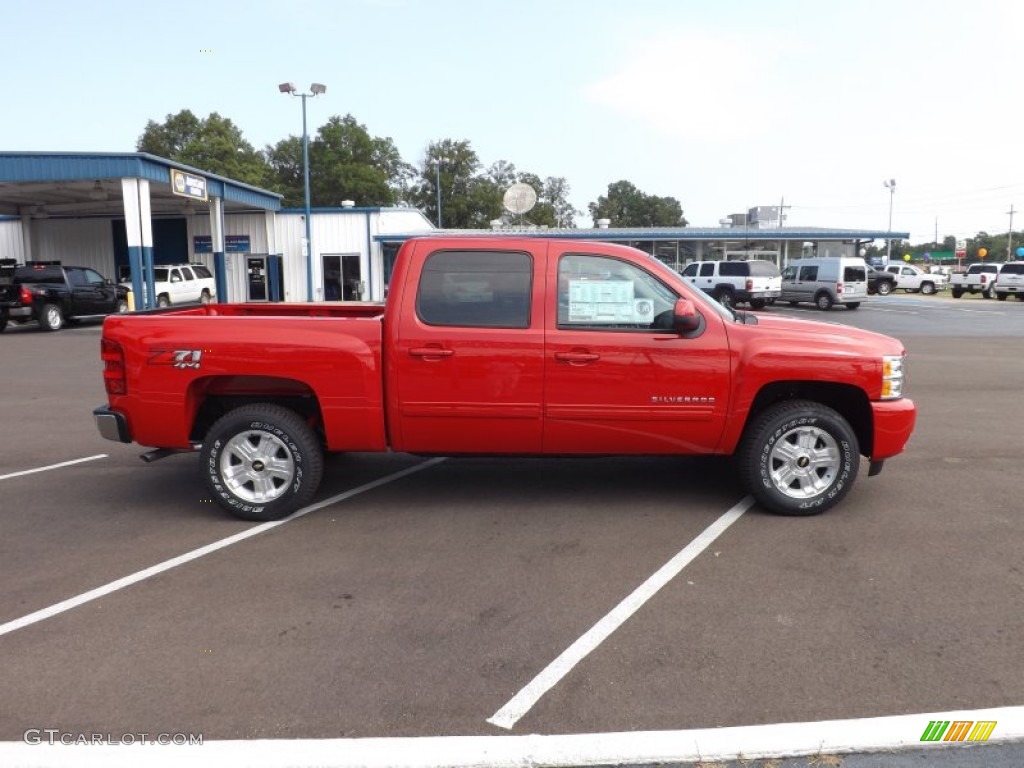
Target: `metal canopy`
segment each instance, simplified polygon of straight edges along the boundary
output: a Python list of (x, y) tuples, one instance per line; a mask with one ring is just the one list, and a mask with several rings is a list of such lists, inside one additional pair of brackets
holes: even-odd
[(209, 203), (176, 195), (171, 190), (170, 169), (183, 170), (206, 179), (208, 197), (222, 197), (226, 212), (280, 210), (282, 196), (271, 192), (146, 153), (126, 153), (118, 154), (84, 153), (0, 152), (0, 216), (28, 216), (41, 219), (53, 217), (118, 217), (124, 214), (120, 179), (125, 178), (142, 178), (150, 181), (151, 208), (153, 216), (201, 213), (207, 209)]

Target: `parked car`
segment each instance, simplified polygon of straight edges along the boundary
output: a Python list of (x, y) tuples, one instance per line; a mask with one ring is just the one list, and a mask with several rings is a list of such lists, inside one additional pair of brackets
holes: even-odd
[(107, 402), (93, 412), (102, 437), (150, 447), (149, 460), (178, 451), (199, 451), (199, 468), (212, 498), (239, 518), (264, 521), (282, 517), (310, 502), (326, 469), (325, 452), (390, 450), (432, 455), (735, 455), (743, 483), (766, 510), (783, 515), (814, 515), (838, 503), (854, 483), (862, 454), (871, 460), (870, 476), (904, 448), (914, 426), (916, 408), (904, 395), (904, 346), (896, 339), (858, 328), (728, 310), (642, 251), (609, 243), (488, 236), (409, 239), (398, 252), (386, 305), (338, 304), (283, 308), (274, 304), (227, 304), (107, 318), (100, 343)]
[(993, 287), (996, 298), (1001, 301), (1005, 300), (1009, 295), (1015, 295), (1018, 300), (1024, 301), (1024, 262), (1011, 262), (1005, 264), (999, 272)]
[(852, 310), (857, 309), (868, 294), (867, 265), (862, 259), (851, 257), (817, 257), (793, 261), (782, 271), (782, 299), (793, 305), (803, 302), (814, 303), (820, 310), (827, 311), (837, 304), (843, 305)]
[[(154, 267), (155, 292), (157, 306), (164, 307), (174, 304), (195, 303), (209, 303), (216, 299), (216, 287), (214, 277), (205, 265), (197, 263), (191, 264), (159, 265)], [(131, 281), (122, 281), (122, 285), (128, 289), (132, 288)], [(136, 297), (136, 305), (141, 306), (142, 302)]]
[(925, 295), (930, 295), (947, 286), (948, 280), (944, 275), (927, 272), (913, 265), (903, 264), (890, 264), (884, 269), (896, 277), (896, 287), (909, 292), (919, 292)]
[(63, 265), (57, 261), (29, 262), (12, 270), (9, 261), (0, 273), (0, 332), (12, 321), (19, 324), (35, 321), (46, 330), (57, 331), (70, 321), (128, 311), (127, 291), (91, 268)]
[(896, 288), (896, 277), (889, 272), (879, 270), (870, 265), (867, 265), (867, 291), (869, 295), (888, 295)]
[(760, 309), (780, 295), (781, 289), (780, 269), (771, 261), (754, 259), (731, 261), (699, 261), (688, 264), (681, 273), (686, 281), (704, 291), (725, 306), (731, 306), (736, 303), (749, 303), (753, 309)]
[(996, 297), (994, 287), (1000, 270), (1003, 264), (994, 262), (981, 262), (969, 265), (966, 272), (953, 274), (951, 278), (951, 290), (953, 298), (959, 298), (965, 293), (981, 293), (983, 297), (988, 299)]

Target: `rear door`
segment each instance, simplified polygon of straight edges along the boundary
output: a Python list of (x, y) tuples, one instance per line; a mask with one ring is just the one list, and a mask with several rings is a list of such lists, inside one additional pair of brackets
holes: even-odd
[(539, 453), (542, 445), (542, 412), (544, 349), (543, 288), (546, 242), (520, 249), (511, 244), (508, 249), (454, 248), (422, 241), (411, 256), (388, 381), (397, 417), (391, 419), (393, 445), (399, 450), (428, 453)]
[(585, 245), (552, 244), (549, 254), (547, 282), (549, 297), (545, 351), (545, 454), (675, 454), (712, 452), (724, 428), (730, 374), (728, 345), (720, 316), (706, 311), (703, 332), (685, 337), (672, 329), (673, 308), (680, 295), (652, 266), (651, 270), (612, 256), (588, 253)]

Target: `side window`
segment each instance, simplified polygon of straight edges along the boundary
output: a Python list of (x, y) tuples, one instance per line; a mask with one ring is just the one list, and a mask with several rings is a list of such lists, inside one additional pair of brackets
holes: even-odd
[(187, 267), (182, 267), (181, 272), (184, 277), (185, 281), (190, 281), (194, 280), (194, 277), (191, 268)]
[(701, 265), (699, 274), (703, 277), (708, 276), (714, 276), (714, 263), (709, 262)]
[(474, 251), (438, 251), (427, 257), (419, 282), (416, 308), (418, 317), (426, 324), (437, 326), (507, 328), (529, 328), (533, 267), (531, 255), (522, 252)]
[(75, 287), (84, 287), (88, 285), (88, 282), (82, 269), (74, 268), (67, 269), (68, 282)]
[(202, 279), (208, 279), (212, 277), (212, 275), (208, 269), (208, 268), (202, 265), (193, 265), (192, 268), (197, 278)]
[(182, 281), (180, 273), (178, 269), (171, 269), (170, 272), (170, 283), (178, 283)]
[(748, 273), (747, 264), (740, 262), (723, 262), (719, 264), (719, 275), (725, 277), (725, 276), (734, 277), (745, 277)]
[(902, 274), (911, 276), (915, 275), (915, 273), (912, 269), (908, 267), (904, 267), (902, 271)]
[(781, 273), (782, 279), (788, 281), (792, 281), (796, 279), (797, 270), (797, 266), (787, 266)]
[(693, 277), (697, 276), (698, 269), (699, 265), (695, 262), (686, 266), (686, 268), (681, 272), (682, 276), (687, 277)]
[(608, 257), (582, 254), (566, 254), (561, 257), (558, 267), (558, 327), (562, 329), (584, 328), (606, 330), (663, 330), (672, 328), (673, 315), (677, 294), (658, 279), (640, 268), (629, 263)]
[(96, 271), (89, 269), (84, 269), (83, 271), (87, 282), (92, 285), (102, 285), (105, 283), (105, 279)]
[(818, 278), (818, 265), (809, 265), (800, 267), (800, 272), (799, 279), (803, 281), (816, 281)]

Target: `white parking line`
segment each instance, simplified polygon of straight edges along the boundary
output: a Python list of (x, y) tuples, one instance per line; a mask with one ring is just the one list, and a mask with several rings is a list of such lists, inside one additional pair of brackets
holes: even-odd
[(109, 457), (106, 453), (92, 456), (60, 463), (2, 475), (0, 475), (0, 480), (4, 480), (12, 478), (46, 471)]
[(552, 662), (486, 722), (508, 730), (532, 708), (534, 704), (651, 598), (712, 543), (755, 503), (749, 495), (720, 517), (607, 614)]
[(53, 617), (74, 608), (142, 581), (176, 567), (265, 532), (299, 518), (309, 513), (361, 494), (435, 465), (446, 460), (442, 457), (428, 460), (419, 464), (357, 487), (301, 509), (285, 519), (260, 524), (234, 535), (212, 543), (63, 601), (0, 625), (0, 636)]

